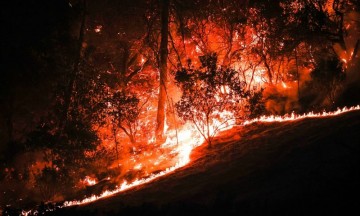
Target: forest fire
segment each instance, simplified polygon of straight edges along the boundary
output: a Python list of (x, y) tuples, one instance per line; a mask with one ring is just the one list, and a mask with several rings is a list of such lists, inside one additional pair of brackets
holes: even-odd
[[(62, 0), (57, 3), (43, 1), (39, 3), (6, 4), (4, 29), (11, 30), (3, 44), (5, 74), (0, 82), (0, 183), (1, 203), (24, 210), (35, 203), (64, 203), (62, 207), (86, 204), (153, 181), (191, 163), (190, 153), (197, 147), (204, 144), (210, 149), (218, 141), (215, 137), (234, 126), (244, 127), (256, 123), (296, 121), (307, 118), (325, 118), (360, 109), (359, 103), (360, 75), (359, 3), (353, 0), (266, 1), (232, 0), (221, 1), (145, 0), (115, 1)], [(335, 111), (318, 112), (322, 110), (335, 110), (336, 107), (346, 107)], [(13, 19), (15, 10), (20, 19)]]
[[(166, 169), (156, 174), (152, 174), (148, 177), (140, 179), (137, 179), (131, 182), (125, 181), (118, 185), (115, 190), (108, 190), (104, 191), (99, 195), (95, 195), (86, 198), (82, 200), (74, 201), (67, 201), (64, 203), (64, 207), (76, 205), (80, 205), (85, 204), (104, 198), (111, 196), (114, 194), (128, 190), (134, 187), (142, 185), (152, 181), (160, 177), (168, 174), (186, 165), (190, 162), (190, 155), (192, 150), (197, 147), (204, 143), (205, 139), (193, 125), (187, 123), (176, 131), (172, 130), (166, 132), (167, 137), (166, 142), (161, 147), (168, 149), (172, 149), (171, 154), (177, 154), (176, 164), (174, 166), (166, 168)], [(210, 127), (210, 133), (214, 136), (219, 132), (230, 128), (235, 125), (235, 120), (230, 112), (225, 111), (218, 114), (221, 118), (213, 121), (213, 123)], [(141, 169), (141, 164), (137, 164), (133, 169)]]
[[(174, 147), (174, 151), (179, 154), (178, 161), (176, 165), (165, 170), (159, 173), (143, 179), (138, 179), (134, 181), (129, 183), (125, 181), (114, 190), (110, 191), (105, 191), (98, 196), (94, 195), (85, 199), (76, 201), (67, 201), (64, 203), (64, 207), (86, 204), (104, 198), (111, 196), (117, 193), (125, 191), (140, 185), (148, 183), (158, 178), (168, 174), (190, 163), (190, 154), (192, 150), (202, 144), (203, 144), (204, 140), (199, 133), (193, 127), (189, 125), (183, 129), (178, 131), (178, 140), (176, 140), (173, 131), (168, 134), (170, 138), (167, 140), (165, 145), (170, 145)], [(330, 112), (314, 113), (312, 112), (300, 115), (292, 113), (287, 115), (281, 116), (262, 116), (262, 117), (242, 122), (240, 125), (244, 126), (256, 123), (282, 122), (295, 121), (307, 118), (321, 118), (334, 116), (357, 110), (360, 110), (360, 105), (359, 105), (348, 108), (345, 107), (341, 109), (340, 108), (335, 111)], [(220, 132), (229, 129), (234, 126), (235, 118), (234, 121), (226, 126), (217, 131)], [(223, 123), (217, 121), (211, 128), (219, 128), (219, 123), (220, 125)], [(225, 116), (229, 116), (226, 112)]]

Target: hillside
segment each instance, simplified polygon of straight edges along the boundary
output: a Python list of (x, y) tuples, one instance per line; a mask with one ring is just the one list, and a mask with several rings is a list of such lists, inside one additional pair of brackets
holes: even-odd
[(299, 120), (294, 122), (276, 123), (258, 123), (243, 127), (237, 127), (220, 135), (213, 147), (209, 149), (204, 145), (195, 149), (191, 156), (191, 163), (180, 169), (151, 183), (136, 188), (120, 194), (85, 205), (62, 209), (55, 214), (98, 215), (113, 215), (118, 213), (122, 215), (272, 215), (284, 214), (289, 215), (342, 215), (354, 211), (359, 211), (360, 167), (360, 111), (354, 111), (335, 117)]

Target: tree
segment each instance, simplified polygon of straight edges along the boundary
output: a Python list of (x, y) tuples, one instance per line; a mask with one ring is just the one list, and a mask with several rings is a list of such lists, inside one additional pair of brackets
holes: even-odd
[(265, 105), (265, 101), (263, 97), (263, 90), (265, 89), (262, 89), (258, 91), (251, 91), (249, 92), (248, 101), (245, 107), (247, 112), (248, 113), (249, 113), (247, 117), (251, 119), (256, 118), (267, 113), (266, 110)]
[(336, 57), (325, 60), (321, 60), (317, 65), (315, 69), (311, 72), (312, 82), (313, 88), (317, 90), (323, 94), (328, 101), (330, 106), (334, 106), (336, 98), (337, 92), (340, 90), (344, 83), (343, 82), (346, 76), (345, 75), (342, 64)]
[(167, 93), (166, 94), (167, 78), (167, 67), (168, 49), (169, 15), (169, 8), (170, 0), (162, 0), (161, 21), (161, 35), (160, 52), (159, 50), (160, 56), (160, 79), (159, 98), (158, 102), (157, 121), (157, 126), (155, 134), (157, 139), (162, 140), (163, 136), (165, 121), (165, 109)]
[[(221, 127), (222, 127), (232, 119), (227, 118), (223, 119), (220, 115), (221, 112), (226, 111), (237, 114), (240, 112), (239, 105), (244, 100), (248, 93), (244, 91), (244, 86), (235, 70), (224, 68), (217, 68), (217, 55), (213, 53), (205, 56), (201, 56), (200, 60), (202, 64), (201, 68), (195, 70), (191, 67), (177, 71), (175, 79), (182, 90), (182, 96), (180, 101), (176, 103), (176, 107), (179, 117), (186, 121), (191, 121), (207, 142), (210, 148), (212, 144), (213, 138)], [(215, 121), (219, 121), (221, 122), (215, 125)]]
[(45, 167), (41, 172), (40, 174), (36, 176), (36, 186), (39, 190), (42, 197), (42, 200), (47, 201), (52, 200), (52, 199), (59, 190), (57, 190), (57, 188), (53, 186), (53, 184), (57, 184), (57, 185), (61, 184), (64, 179), (62, 179), (60, 175), (61, 175), (55, 168), (51, 167)]
[(119, 128), (129, 137), (131, 142), (134, 143), (136, 142), (135, 137), (137, 130), (136, 120), (139, 114), (139, 109), (138, 105), (140, 100), (133, 95), (127, 94), (121, 90), (120, 92), (116, 92), (112, 95), (110, 97), (107, 102), (108, 105), (106, 109), (112, 124), (112, 128), (115, 144), (116, 152), (116, 156), (118, 160), (119, 158), (118, 153), (119, 155), (118, 145), (119, 143), (117, 139), (117, 133)]
[[(72, 117), (67, 125), (61, 133), (51, 122), (45, 121), (38, 128), (28, 135), (28, 138), (25, 144), (29, 152), (41, 152), (46, 163), (46, 167), (35, 177), (37, 182), (35, 182), (39, 187), (41, 194), (50, 192), (45, 198), (51, 198), (50, 195), (61, 194), (66, 197), (66, 195), (72, 194), (74, 185), (91, 171), (89, 168), (96, 158), (92, 155), (100, 141), (99, 140), (90, 123), (79, 113), (76, 114), (72, 109), (69, 115)], [(30, 171), (30, 169), (33, 164), (28, 164)], [(53, 188), (53, 184), (57, 184), (57, 187)]]

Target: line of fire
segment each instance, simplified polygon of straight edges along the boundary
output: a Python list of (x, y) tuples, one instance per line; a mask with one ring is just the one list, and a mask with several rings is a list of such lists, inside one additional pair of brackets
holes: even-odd
[(17, 0), (4, 3), (1, 7), (3, 36), (2, 43), (0, 92), (0, 215), (35, 215), (53, 212), (102, 200), (161, 179), (192, 163), (191, 152), (202, 145), (204, 149), (203, 154), (212, 157), (217, 146), (222, 144), (219, 138), (247, 128), (269, 123), (288, 124), (306, 119), (324, 119), (360, 111), (360, 3), (355, 0), (258, 0), (146, 0), (98, 1), (94, 0), (26, 1)]

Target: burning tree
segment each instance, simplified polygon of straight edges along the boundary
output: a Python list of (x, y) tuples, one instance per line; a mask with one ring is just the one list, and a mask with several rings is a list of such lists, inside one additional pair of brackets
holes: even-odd
[[(183, 68), (177, 71), (175, 79), (182, 90), (182, 97), (176, 104), (176, 108), (179, 115), (184, 121), (191, 121), (204, 138), (210, 147), (214, 137), (219, 130), (233, 120), (232, 113), (239, 112), (239, 104), (243, 101), (248, 94), (244, 89), (244, 86), (235, 70), (227, 68), (217, 67), (217, 54), (209, 54), (211, 55), (200, 56), (201, 66), (199, 69), (193, 69), (189, 63), (189, 68)], [(230, 115), (223, 111), (229, 111)]]

